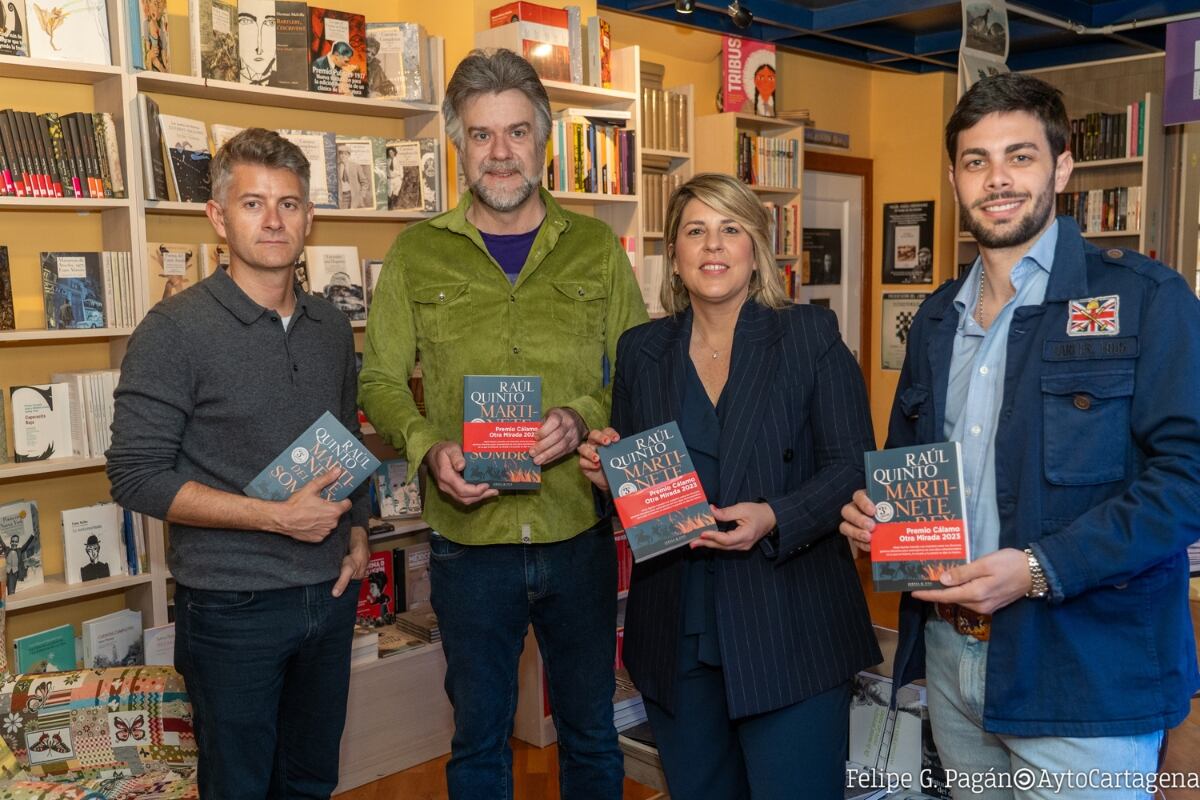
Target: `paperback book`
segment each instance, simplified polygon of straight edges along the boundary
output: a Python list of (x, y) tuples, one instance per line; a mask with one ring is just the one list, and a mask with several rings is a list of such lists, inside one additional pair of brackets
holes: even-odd
[(147, 247), (147, 256), (151, 278), (150, 287), (150, 299), (152, 303), (167, 299), (194, 285), (199, 279), (197, 245), (189, 243), (176, 243), (148, 242)]
[(7, 246), (0, 245), (0, 330), (14, 330), (16, 326), (11, 277)]
[(29, 1), (28, 5), (33, 11), (28, 20), (28, 35), (30, 56), (37, 59), (63, 60), (102, 65), (111, 65), (111, 55), (106, 0), (75, 0), (59, 5)]
[(415, 479), (407, 482), (408, 462), (404, 458), (384, 461), (374, 475), (374, 487), (378, 510), (378, 516), (384, 519), (400, 519), (417, 517), (421, 514), (422, 508), (419, 484)]
[(11, 386), (10, 391), (12, 414), (14, 460), (18, 463), (72, 457), (71, 413), (68, 388), (66, 384), (57, 383), (44, 385)]
[(363, 261), (363, 281), (366, 307), (369, 312), (373, 297), (383, 265), (383, 260), (367, 259)]
[(338, 135), (337, 143), (338, 207), (344, 209), (374, 209), (376, 205), (376, 194), (374, 164), (374, 155), (371, 138), (357, 138)]
[(43, 292), (45, 328), (49, 330), (103, 328), (107, 324), (104, 304), (105, 292), (103, 278), (102, 258), (100, 252), (42, 252), (40, 256)]
[(388, 200), (387, 206), (388, 210), (419, 211), (425, 209), (422, 197), (422, 160), (421, 145), (418, 140), (389, 140), (386, 145), (387, 164)]
[(333, 501), (345, 499), (379, 467), (379, 462), (359, 439), (343, 426), (333, 414), (326, 411), (305, 431), (244, 488), (245, 495), (265, 500), (282, 501), (334, 466), (340, 466), (344, 472), (336, 482), (322, 490), (321, 494), (325, 499)]
[(363, 15), (309, 6), (310, 90), (317, 92), (366, 97), (368, 83), (366, 47), (366, 21)]
[(126, 0), (138, 8), (139, 16), (135, 21), (137, 25), (137, 68), (166, 73), (170, 72), (169, 23), (167, 0)]
[(17, 674), (36, 674), (72, 670), (76, 668), (75, 636), (72, 624), (65, 624), (60, 626), (17, 638), (13, 642)]
[(29, 49), (27, 32), (28, 22), (26, 14), (26, 0), (14, 0), (4, 3), (0, 9), (0, 55), (29, 57)]
[(537, 442), (535, 435), (541, 425), (541, 376), (526, 376), (465, 375), (464, 379), (463, 424), (463, 452), (466, 465), (463, 476), (468, 483), (485, 483), (496, 490), (531, 491), (541, 487), (541, 468), (533, 463), (528, 451)]
[(201, 278), (205, 278), (214, 273), (220, 268), (228, 268), (230, 261), (229, 247), (224, 243), (201, 243), (199, 265), (201, 272)]
[(316, 208), (338, 209), (337, 149), (336, 136), (333, 132), (304, 131), (283, 129), (277, 132), (282, 136), (298, 146), (310, 163), (310, 182), (309, 199)]
[(275, 67), (268, 84), (274, 87), (308, 91), (310, 82), (309, 65), (309, 14), (306, 0), (275, 0), (274, 35)]
[(239, 17), (236, 2), (232, 3), (224, 0), (190, 0), (189, 7), (192, 39), (191, 59), (192, 74), (198, 77), (235, 82), (239, 79), (239, 54), (238, 43)]
[(416, 23), (394, 22), (367, 22), (366, 29), (368, 89), (370, 97), (382, 97), (413, 102), (432, 102), (432, 95), (429, 74), (428, 42), (423, 27)]
[(145, 665), (159, 665), (174, 666), (175, 623), (169, 623), (165, 625), (146, 629), (143, 636), (143, 643)]
[(139, 665), (144, 663), (142, 615), (139, 610), (123, 609), (82, 623), (83, 665), (84, 669)]
[(396, 610), (394, 598), (393, 561), (392, 550), (371, 553), (366, 574), (360, 586), (359, 596), (356, 613), (356, 624), (369, 626), (390, 625), (394, 622)]
[(5, 592), (10, 596), (23, 590), (43, 584), (44, 579), (38, 507), (36, 502), (23, 500), (0, 505), (0, 554), (5, 555)]
[[(239, 79), (242, 83), (261, 86), (271, 85), (278, 66), (277, 51), (277, 3), (273, 0), (237, 0), (237, 28)], [(305, 72), (305, 88), (307, 88), (307, 69)]]
[(352, 320), (362, 320), (367, 317), (362, 283), (361, 264), (356, 246), (308, 246), (304, 252), (304, 274), (307, 280), (306, 288), (310, 293), (325, 298)]
[(430, 607), (431, 586), (430, 581), (430, 546), (427, 542), (393, 550), (396, 596), (395, 601), (398, 612), (411, 611)]
[(937, 443), (865, 453), (866, 492), (876, 508), (871, 547), (873, 580), (876, 591), (908, 591), (940, 587), (939, 578), (943, 571), (970, 561), (969, 537), (965, 512), (960, 444), (956, 442)]
[(775, 113), (776, 66), (776, 45), (735, 36), (725, 36), (722, 41), (720, 99), (720, 110), (724, 112), (740, 112), (773, 117)]
[(716, 521), (677, 425), (671, 422), (621, 439), (611, 445), (599, 449), (601, 464), (609, 484), (613, 499), (635, 561), (640, 562), (686, 545), (705, 531), (717, 531)]
[(175, 200), (183, 202), (205, 203), (211, 197), (211, 190), (209, 169), (212, 158), (208, 142), (207, 129), (203, 121), (171, 115), (159, 114), (162, 137), (162, 145), (166, 155), (168, 189)]
[(63, 540), (65, 581), (69, 584), (73, 584), (128, 574), (127, 559), (123, 552), (123, 512), (117, 504), (109, 502), (75, 509), (64, 509), (61, 513)]

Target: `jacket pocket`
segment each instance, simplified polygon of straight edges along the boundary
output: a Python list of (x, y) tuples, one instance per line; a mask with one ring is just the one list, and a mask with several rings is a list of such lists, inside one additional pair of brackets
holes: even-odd
[(589, 280), (557, 280), (552, 282), (555, 291), (550, 299), (551, 313), (560, 328), (570, 333), (589, 338), (600, 338), (604, 335), (607, 304), (607, 291), (599, 281)]
[(1120, 371), (1067, 373), (1042, 376), (1044, 457), (1045, 476), (1048, 482), (1058, 485), (1091, 485), (1121, 480), (1125, 477), (1129, 443), (1130, 408), (1134, 385), (1133, 370)]
[(462, 333), (468, 320), (460, 314), (469, 303), (469, 284), (465, 282), (432, 285), (412, 290), (411, 294), (412, 298), (417, 337), (432, 342), (443, 342), (458, 338)]

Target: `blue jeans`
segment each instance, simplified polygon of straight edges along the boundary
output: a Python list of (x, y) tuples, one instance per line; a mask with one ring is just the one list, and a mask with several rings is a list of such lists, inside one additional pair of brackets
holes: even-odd
[[(1115, 786), (1112, 781), (1118, 772), (1155, 774), (1162, 732), (1131, 736), (1103, 737), (1023, 737), (987, 733), (982, 726), (988, 643), (958, 633), (950, 624), (934, 616), (925, 623), (927, 696), (935, 743), (956, 800), (1147, 800), (1149, 794), (1135, 786)], [(981, 785), (971, 786), (976, 776), (986, 776), (989, 772), (1036, 779), (1031, 788), (985, 788)], [(960, 783), (956, 786), (950, 771), (958, 776)], [(1096, 769), (1094, 782), (1087, 774)]]
[(349, 661), (359, 583), (353, 580), (339, 599), (331, 597), (333, 582), (269, 591), (201, 591), (177, 584), (175, 666), (184, 678), (191, 703), (199, 756), (198, 780), (201, 797), (234, 800), (329, 798), (338, 782), (340, 740), (344, 724), (350, 669)]
[(613, 722), (616, 597), (616, 553), (611, 528), (606, 523), (568, 540), (551, 544), (462, 546), (435, 534), (431, 538), (431, 601), (438, 618), (447, 665), (445, 688), (454, 710), (455, 731), (446, 772), (451, 800), (508, 800), (513, 797), (511, 737), (518, 692), (518, 664), (526, 631), (532, 622), (546, 669), (553, 717), (557, 729), (561, 800), (621, 800), (624, 765)]

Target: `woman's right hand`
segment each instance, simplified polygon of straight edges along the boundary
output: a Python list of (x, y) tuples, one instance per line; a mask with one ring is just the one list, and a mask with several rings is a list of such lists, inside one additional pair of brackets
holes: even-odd
[(610, 491), (607, 480), (601, 465), (598, 448), (612, 444), (620, 439), (619, 435), (612, 427), (607, 427), (601, 430), (590, 430), (585, 441), (576, 449), (579, 456), (579, 466), (585, 477), (605, 493)]

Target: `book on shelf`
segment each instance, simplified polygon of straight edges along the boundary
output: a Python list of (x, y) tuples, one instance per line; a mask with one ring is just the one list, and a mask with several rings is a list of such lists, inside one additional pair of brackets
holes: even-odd
[(204, 203), (211, 197), (211, 190), (209, 170), (212, 158), (208, 142), (207, 128), (202, 121), (174, 115), (160, 114), (159, 119), (162, 135), (162, 146), (166, 160), (169, 196), (174, 200), (185, 202)]
[(211, 127), (211, 135), (214, 154), (231, 138), (246, 128), (233, 125), (214, 123)]
[(67, 6), (40, 3), (27, 0), (34, 13), (28, 15), (27, 24), (30, 57), (38, 59), (61, 60), (101, 65), (111, 65), (111, 54), (106, 0), (72, 0)]
[(29, 675), (72, 670), (76, 668), (76, 638), (72, 624), (64, 624), (59, 626), (17, 638), (13, 640), (16, 674)]
[(378, 658), (385, 658), (425, 646), (426, 642), (415, 636), (401, 630), (396, 624), (378, 628)]
[(408, 460), (398, 458), (383, 461), (373, 476), (373, 492), (377, 502), (378, 517), (385, 519), (407, 519), (419, 517), (422, 510), (420, 491), (418, 483), (415, 479), (411, 482), (407, 481)]
[(73, 584), (128, 574), (127, 559), (124, 553), (124, 540), (122, 530), (123, 517), (122, 510), (116, 503), (108, 502), (75, 509), (64, 509), (61, 513), (65, 580), (67, 584)]
[(614, 537), (617, 561), (617, 591), (618, 595), (630, 591), (633, 561), (633, 554), (628, 541), (627, 535), (623, 529), (618, 528), (614, 532)]
[(690, 146), (687, 138), (688, 96), (684, 93), (650, 87), (642, 87), (643, 137), (644, 144), (647, 148), (677, 152), (686, 152)]
[(175, 628), (174, 622), (164, 625), (145, 629), (143, 636), (144, 663), (148, 666), (155, 665), (174, 666)]
[(100, 669), (109, 667), (141, 665), (144, 661), (142, 618), (141, 610), (122, 609), (118, 611), (82, 622), (83, 668), (88, 669)]
[(8, 464), (10, 459), (7, 444), (7, 431), (6, 414), (4, 410), (4, 404), (0, 401), (0, 464)]
[(0, 244), (0, 331), (7, 330), (15, 330), (15, 312), (12, 287), (11, 273), (7, 246)]
[(112, 115), (106, 112), (92, 113), (96, 136), (96, 145), (103, 184), (105, 197), (125, 198), (126, 193), (122, 166), (119, 154), (118, 134)]
[(939, 577), (943, 571), (970, 561), (969, 537), (965, 511), (960, 442), (943, 442), (865, 453), (866, 493), (877, 508), (871, 546), (873, 582), (876, 591), (908, 591), (941, 587)]
[(356, 624), (375, 627), (384, 624), (390, 625), (394, 620), (396, 610), (392, 550), (371, 553), (364, 578), (361, 583), (356, 612)]
[(374, 200), (374, 209), (383, 211), (388, 209), (388, 164), (387, 137), (365, 137), (371, 142), (371, 152), (372, 174), (375, 193)]
[(189, 0), (189, 24), (191, 47), (191, 74), (197, 77), (234, 82), (239, 80), (239, 53), (238, 36), (240, 24), (237, 3), (223, 0)]
[(588, 19), (584, 46), (586, 66), (585, 77), (587, 85), (608, 89), (612, 89), (611, 42), (611, 27), (608, 21), (599, 16), (593, 16)]
[(330, 501), (344, 500), (379, 467), (379, 460), (331, 413), (326, 411), (255, 477), (242, 491), (249, 496), (267, 500), (284, 501), (315, 478), (337, 465), (344, 470), (339, 478), (321, 491), (321, 496)]
[(532, 491), (541, 488), (541, 466), (534, 464), (528, 452), (536, 443), (535, 435), (542, 423), (541, 393), (542, 381), (541, 376), (467, 375), (463, 377), (463, 432), (462, 449), (465, 462), (463, 477), (468, 483), (486, 483), (492, 488), (504, 491)]
[(87, 197), (106, 197), (100, 163), (100, 154), (96, 146), (96, 137), (94, 120), (91, 114), (80, 112), (65, 115), (72, 147), (77, 152), (76, 163), (79, 176)]
[(337, 149), (336, 135), (331, 132), (307, 131), (284, 129), (277, 132), (282, 136), (297, 145), (308, 159), (310, 166), (310, 200), (316, 208), (338, 209)]
[(738, 150), (737, 177), (748, 184), (786, 188), (798, 188), (800, 180), (800, 165), (801, 159), (799, 143), (796, 138), (764, 137), (739, 131), (737, 144)]
[(240, 82), (252, 85), (307, 90), (309, 85), (308, 66), (308, 12), (306, 3), (281, 0), (237, 0), (238, 73)]
[(366, 46), (366, 23), (364, 15), (309, 6), (309, 53), (310, 89), (315, 92), (362, 97), (366, 97), (368, 84)]
[(776, 45), (736, 36), (723, 36), (720, 63), (719, 104), (721, 112), (739, 112), (769, 117), (775, 117), (776, 60)]
[(417, 211), (423, 210), (421, 171), (422, 166), (420, 141), (414, 140), (389, 140), (386, 144), (387, 164), (388, 210)]
[(105, 292), (103, 277), (102, 253), (97, 252), (42, 252), (40, 258), (45, 328), (49, 330), (104, 328), (107, 324), (104, 304)]
[(619, 733), (644, 722), (647, 718), (643, 698), (634, 685), (627, 671), (622, 667), (615, 672), (615, 688), (613, 700), (614, 725)]
[(25, 57), (29, 56), (29, 48), (27, 31), (29, 23), (26, 12), (26, 0), (9, 0), (0, 7), (0, 55)]
[(135, 575), (142, 574), (145, 570), (143, 561), (146, 556), (144, 541), (144, 531), (141, 514), (135, 514), (128, 509), (121, 509), (121, 530), (128, 575)]
[(199, 265), (201, 272), (201, 279), (213, 274), (218, 268), (228, 268), (230, 261), (228, 245), (223, 243), (201, 243)]
[(0, 505), (0, 554), (5, 555), (5, 592), (10, 596), (44, 583), (44, 578), (40, 523), (37, 503), (33, 501), (20, 500)]
[(396, 607), (398, 611), (413, 611), (431, 607), (430, 558), (430, 547), (428, 541), (393, 550), (393, 568), (396, 588), (395, 593)]
[[(555, 115), (547, 143), (547, 155), (544, 185), (550, 190), (615, 194), (630, 194), (634, 192), (635, 131), (625, 129), (625, 120), (612, 117), (590, 117), (579, 114), (567, 114), (563, 111)], [(577, 111), (595, 112), (585, 109), (569, 109)]]
[(506, 48), (523, 56), (543, 79), (572, 82), (571, 36), (569, 32), (569, 15), (566, 9), (549, 7), (523, 1), (511, 3), (492, 9), (490, 13), (490, 29), (476, 32), (475, 43), (478, 48)]
[(1090, 112), (1082, 117), (1072, 118), (1069, 122), (1069, 148), (1076, 162), (1081, 163), (1090, 161), (1140, 157), (1144, 155), (1146, 112), (1145, 99), (1128, 104), (1121, 112)]
[(665, 310), (662, 304), (661, 293), (663, 282), (664, 259), (662, 255), (647, 254), (642, 257), (643, 267), (638, 273), (639, 285), (648, 314), (664, 314)]
[(424, 28), (420, 24), (407, 22), (367, 22), (366, 29), (368, 95), (412, 102), (433, 102), (433, 93), (430, 66), (429, 42)]
[(167, 73), (171, 71), (171, 59), (167, 0), (126, 0), (129, 6), (130, 35), (133, 53), (134, 66), (138, 69)]
[(717, 530), (716, 522), (677, 425), (673, 421), (621, 439), (599, 450), (600, 461), (609, 485), (615, 505), (635, 560), (640, 562), (685, 545), (699, 537), (702, 532)]
[(54, 373), (51, 377), (52, 383), (66, 385), (69, 399), (72, 450), (74, 455), (87, 458), (102, 456), (111, 444), (111, 426), (113, 415), (113, 396), (119, 377), (119, 369), (100, 369), (81, 371)]
[(175, 295), (196, 284), (200, 280), (198, 244), (192, 243), (147, 242), (147, 261), (149, 268), (150, 285), (149, 298), (152, 305)]
[(138, 123), (143, 181), (147, 199), (165, 201), (170, 197), (167, 178), (167, 169), (161, 145), (162, 133), (158, 103), (145, 94), (139, 93), (136, 100), (138, 109)]
[(431, 608), (421, 608), (416, 610), (403, 612), (396, 615), (396, 626), (403, 632), (416, 637), (424, 643), (441, 642), (441, 637), (436, 615)]
[(570, 60), (570, 83), (581, 85), (585, 83), (585, 76), (584, 33), (582, 19), (582, 8), (577, 5), (567, 5), (563, 7), (567, 14), (568, 45)]
[(373, 662), (379, 658), (379, 649), (380, 635), (377, 629), (365, 627), (361, 624), (356, 624), (352, 638), (350, 662), (352, 666), (357, 664)]
[(18, 463), (72, 457), (71, 413), (68, 387), (64, 384), (13, 386), (9, 389), (12, 410), (13, 444), (13, 458)]
[(304, 249), (302, 269), (297, 270), (302, 287), (311, 294), (325, 298), (352, 320), (362, 320), (366, 318), (366, 309), (363, 291), (361, 265), (356, 246), (309, 246)]
[(338, 207), (342, 209), (376, 209), (376, 194), (373, 145), (370, 137), (357, 137), (337, 135), (336, 140), (338, 187)]
[(422, 210), (426, 212), (438, 212), (441, 207), (441, 200), (439, 182), (439, 143), (437, 139), (427, 137), (418, 139), (420, 145), (421, 161), (421, 192)]
[(378, 282), (379, 276), (383, 266), (384, 261), (376, 259), (365, 259), (363, 262), (363, 282), (365, 298), (365, 303), (368, 313), (370, 308), (375, 288)]

